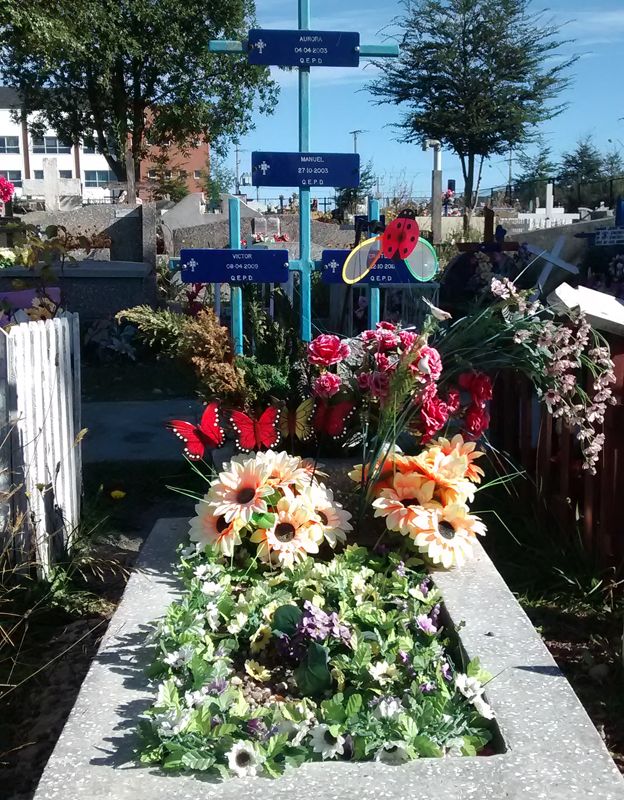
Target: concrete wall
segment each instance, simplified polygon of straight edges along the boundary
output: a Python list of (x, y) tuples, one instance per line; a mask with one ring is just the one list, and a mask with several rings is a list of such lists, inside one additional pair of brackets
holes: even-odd
[[(24, 223), (37, 225), (44, 228), (49, 225), (62, 225), (74, 236), (102, 233), (111, 238), (111, 261), (129, 261), (144, 262), (147, 254), (153, 251), (155, 256), (156, 218), (151, 206), (130, 208), (122, 205), (89, 205), (69, 211), (49, 212), (31, 212), (21, 217)], [(153, 258), (147, 263), (154, 264)]]

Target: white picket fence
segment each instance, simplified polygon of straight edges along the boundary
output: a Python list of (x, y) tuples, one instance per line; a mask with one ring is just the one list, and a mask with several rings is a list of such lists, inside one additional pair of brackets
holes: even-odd
[(82, 484), (82, 470), (79, 437), (81, 408), (79, 319), (77, 314), (66, 313), (54, 319), (17, 324), (0, 336), (0, 401), (8, 433), (4, 443), (2, 479), (4, 489), (15, 487), (10, 507), (4, 506), (5, 531), (21, 519), (20, 534), (12, 537), (13, 557), (17, 562), (31, 560), (34, 553), (41, 574), (47, 574), (60, 553), (64, 552), (79, 521)]

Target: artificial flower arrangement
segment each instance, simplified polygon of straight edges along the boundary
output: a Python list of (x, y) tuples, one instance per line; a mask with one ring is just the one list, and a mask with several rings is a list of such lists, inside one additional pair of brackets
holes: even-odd
[[(157, 654), (149, 675), (158, 682), (157, 697), (142, 724), (142, 763), (161, 764), (164, 769), (208, 772), (224, 778), (262, 775), (274, 777), (307, 761), (344, 760), (402, 764), (416, 758), (485, 754), (493, 735), (491, 721), (494, 715), (483, 694), (489, 677), (476, 662), (464, 663), (443, 621), (440, 596), (407, 538), (401, 548), (349, 546), (334, 554), (352, 528), (351, 517), (320, 481), (309, 462), (273, 451), (233, 460), (213, 481), (191, 524), (191, 546), (183, 551), (181, 571), (186, 590), (156, 629)], [(329, 560), (316, 557), (324, 543), (329, 546)], [(426, 512), (434, 512), (431, 498)]]
[(9, 203), (12, 199), (15, 193), (15, 187), (13, 183), (3, 176), (0, 175), (0, 202), (4, 204)]

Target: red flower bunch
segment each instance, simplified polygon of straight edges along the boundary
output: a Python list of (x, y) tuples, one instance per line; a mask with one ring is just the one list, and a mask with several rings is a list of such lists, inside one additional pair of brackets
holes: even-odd
[(326, 399), (331, 397), (338, 393), (341, 387), (342, 382), (340, 377), (334, 373), (324, 372), (314, 381), (313, 388), (313, 392), (315, 396)]
[(464, 428), (471, 438), (477, 439), (489, 428), (490, 416), (487, 407), (488, 401), (492, 399), (493, 394), (492, 381), (486, 373), (469, 372), (459, 376), (459, 386), (471, 394), (471, 401), (464, 418)]
[(14, 195), (15, 188), (13, 183), (12, 183), (2, 176), (0, 176), (0, 202), (7, 203), (11, 201)]

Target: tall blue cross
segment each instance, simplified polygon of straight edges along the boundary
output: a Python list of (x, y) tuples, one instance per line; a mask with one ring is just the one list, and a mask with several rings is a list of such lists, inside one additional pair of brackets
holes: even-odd
[[(301, 337), (303, 341), (310, 341), (312, 337), (311, 304), (311, 276), (314, 269), (320, 267), (320, 262), (312, 261), (311, 242), (311, 220), (310, 187), (299, 186), (299, 259), (289, 261), (289, 270), (300, 272), (301, 316)], [(310, 153), (310, 124), (311, 110), (310, 87), (310, 66), (324, 65), (316, 58), (308, 58), (312, 65), (288, 62), (282, 65), (291, 65), (298, 69), (299, 99), (299, 153)], [(353, 63), (353, 54), (339, 54), (346, 59), (345, 64), (356, 66), (360, 57), (374, 58), (379, 57), (398, 57), (400, 51), (397, 44), (380, 44), (378, 45), (358, 45), (354, 48), (357, 52)], [(209, 49), (214, 52), (240, 53), (248, 51), (249, 43), (245, 41), (214, 40), (209, 43)], [(298, 0), (298, 31), (310, 31), (310, 0)], [(379, 289), (372, 287), (369, 303), (369, 320), (373, 319), (373, 313), (379, 314)], [(235, 327), (233, 332), (236, 352), (242, 352), (242, 310), (236, 311), (233, 305), (233, 313), (241, 322), (240, 332)], [(262, 57), (267, 46), (263, 39), (255, 37), (254, 51)], [(338, 42), (341, 37), (347, 38), (349, 34), (329, 34), (328, 38), (336, 36)], [(242, 302), (241, 298), (236, 299), (233, 293), (233, 303)], [(266, 174), (267, 164), (259, 167)], [(230, 223), (230, 235), (232, 240), (233, 229)], [(275, 34), (279, 32), (266, 31), (267, 34)], [(240, 296), (240, 288), (235, 294)], [(264, 63), (282, 63), (268, 61)], [(375, 210), (378, 215), (378, 206)]]

